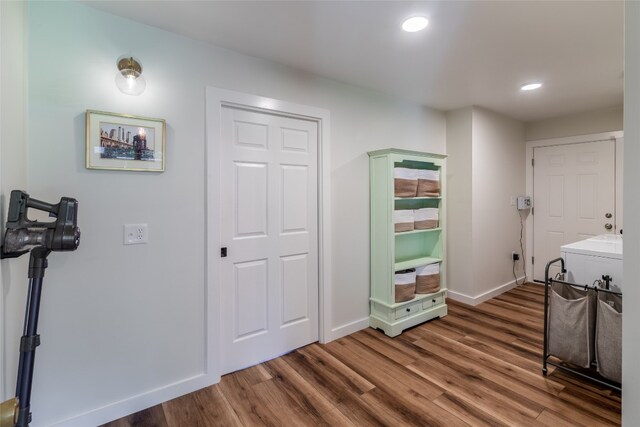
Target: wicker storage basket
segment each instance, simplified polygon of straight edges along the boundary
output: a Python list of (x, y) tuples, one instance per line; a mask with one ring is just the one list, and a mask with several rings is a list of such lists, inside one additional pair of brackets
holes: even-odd
[(439, 263), (435, 263), (416, 268), (416, 294), (426, 294), (438, 292), (440, 289), (440, 267)]
[(594, 290), (582, 291), (569, 286), (553, 283), (551, 287), (551, 292), (549, 304), (548, 343), (548, 350), (550, 354), (559, 358), (566, 362), (572, 363), (581, 367), (588, 368), (595, 359), (595, 344), (596, 296)]
[(440, 182), (439, 171), (435, 170), (418, 170), (417, 175), (418, 180), (417, 197), (436, 197), (440, 196)]
[(617, 295), (599, 292), (598, 296), (596, 330), (596, 357), (598, 372), (604, 377), (621, 384), (622, 364), (622, 297)]
[(399, 271), (395, 273), (395, 303), (410, 301), (415, 297), (416, 285), (416, 270), (414, 269), (405, 270)]
[(439, 208), (423, 208), (415, 210), (414, 215), (415, 229), (430, 229), (438, 227), (439, 215)]
[(403, 232), (410, 231), (414, 230), (414, 210), (394, 210), (394, 222), (395, 232)]
[(416, 197), (418, 184), (417, 172), (415, 169), (403, 168), (394, 168), (394, 191), (395, 197)]

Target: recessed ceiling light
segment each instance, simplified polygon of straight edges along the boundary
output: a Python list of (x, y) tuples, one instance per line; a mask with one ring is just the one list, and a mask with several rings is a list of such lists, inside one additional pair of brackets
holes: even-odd
[(407, 32), (415, 32), (420, 31), (426, 28), (429, 22), (428, 19), (422, 16), (415, 16), (405, 20), (402, 25), (402, 29)]
[(543, 85), (540, 83), (530, 83), (521, 86), (520, 90), (525, 91), (529, 91), (537, 89), (541, 87)]

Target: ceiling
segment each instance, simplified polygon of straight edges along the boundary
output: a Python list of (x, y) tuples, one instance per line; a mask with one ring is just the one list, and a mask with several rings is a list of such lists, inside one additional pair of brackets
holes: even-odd
[[(364, 87), (443, 110), (449, 110), (472, 105), (482, 106), (523, 121), (531, 121), (621, 105), (623, 100), (623, 1), (580, 2), (515, 1), (509, 2), (461, 1), (377, 1), (86, 1), (89, 6), (176, 33), (344, 82)], [(404, 33), (400, 27), (404, 18), (415, 14), (427, 16), (431, 22), (424, 32)], [(520, 92), (520, 84), (539, 80), (545, 85), (537, 91)]]

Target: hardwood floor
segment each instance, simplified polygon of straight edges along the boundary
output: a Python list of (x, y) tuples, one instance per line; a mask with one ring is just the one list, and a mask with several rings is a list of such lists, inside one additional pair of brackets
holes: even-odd
[(541, 375), (543, 287), (527, 284), (474, 307), (449, 300), (449, 315), (416, 327), (393, 339), (376, 330), (367, 329), (325, 345), (313, 344), (266, 363), (224, 376), (219, 384), (170, 401), (105, 425), (109, 427), (142, 426), (172, 427), (177, 426), (399, 426), (403, 425), (436, 426), (581, 426), (620, 425), (620, 394), (556, 370), (545, 377)]

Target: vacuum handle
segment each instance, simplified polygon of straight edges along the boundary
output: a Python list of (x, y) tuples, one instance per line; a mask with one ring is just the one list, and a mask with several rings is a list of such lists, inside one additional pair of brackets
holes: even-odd
[[(77, 249), (80, 239), (80, 231), (77, 225), (78, 200), (63, 196), (58, 203), (54, 204), (31, 198), (26, 192), (19, 190), (12, 190), (9, 209), (7, 219), (4, 243), (1, 253), (1, 258), (16, 257), (26, 253), (24, 249), (28, 246), (40, 246), (55, 251), (71, 251)], [(28, 217), (28, 208), (31, 208), (45, 212), (57, 220), (49, 222), (31, 221)]]
[(30, 221), (27, 216), (27, 209), (32, 208), (53, 214), (55, 216), (57, 212), (58, 206), (35, 199), (31, 199), (27, 192), (19, 190), (13, 190), (10, 197), (10, 201), (6, 227), (9, 229), (16, 229), (33, 227), (36, 228), (51, 228), (55, 227), (55, 222), (48, 222)]
[(27, 200), (26, 207), (48, 212), (53, 215), (57, 217), (57, 213), (59, 204), (52, 204), (35, 199), (29, 198)]
[[(19, 190), (12, 190), (11, 195), (6, 227), (8, 229), (35, 228), (45, 228), (52, 229), (62, 225), (76, 227), (77, 207), (77, 200), (63, 196), (58, 204), (53, 204), (31, 198), (26, 192)], [(51, 216), (59, 219), (59, 221), (46, 222), (34, 221), (29, 220), (27, 214), (28, 207), (45, 212), (48, 212)]]

